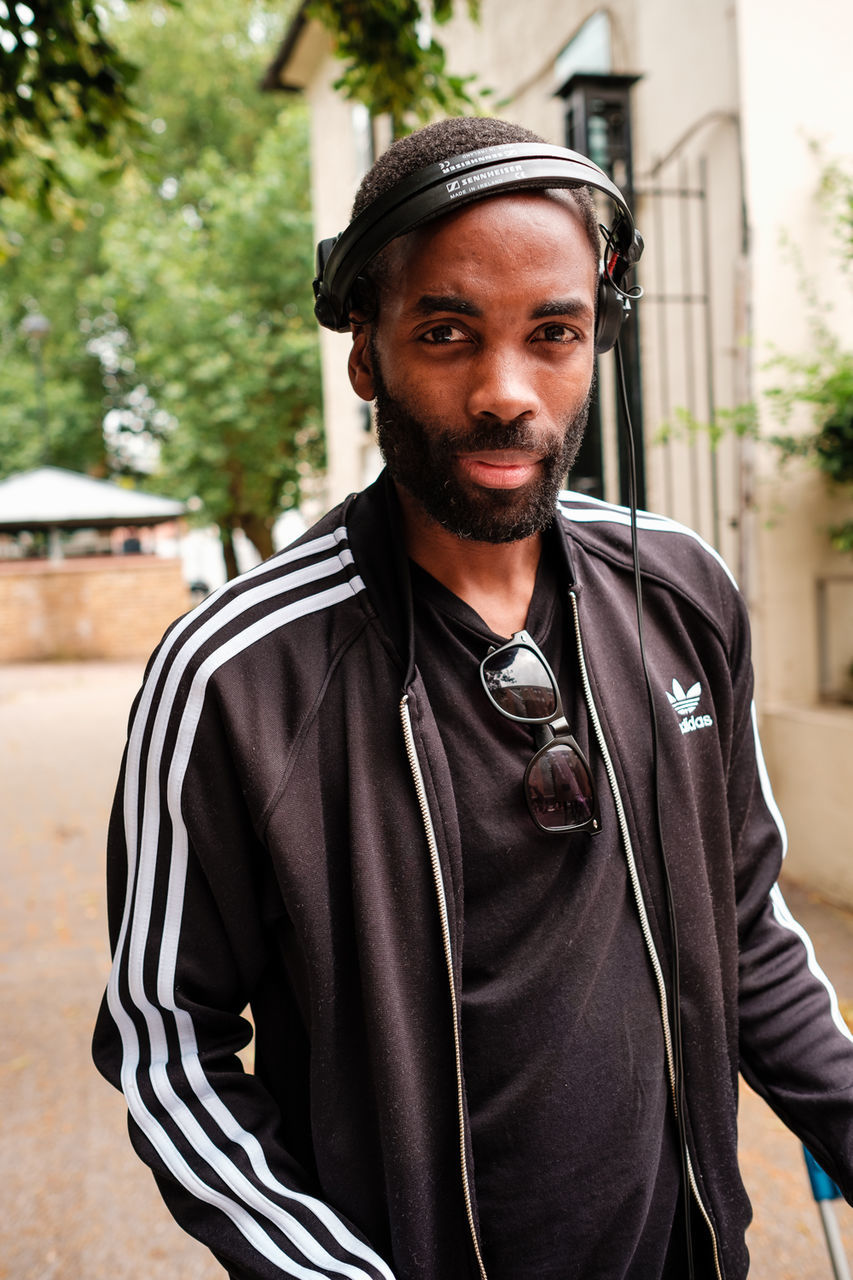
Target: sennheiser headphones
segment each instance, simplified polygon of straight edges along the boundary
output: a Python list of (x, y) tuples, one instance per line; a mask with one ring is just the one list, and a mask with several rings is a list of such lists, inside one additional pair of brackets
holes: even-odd
[(640, 295), (639, 289), (623, 289), (624, 276), (642, 255), (643, 243), (624, 197), (604, 172), (586, 157), (564, 148), (534, 143), (513, 143), (487, 147), (434, 163), (408, 176), (362, 211), (338, 237), (322, 240), (316, 250), (315, 315), (322, 326), (341, 333), (349, 329), (354, 287), (367, 264), (392, 240), (471, 201), (520, 190), (588, 186), (603, 192), (613, 201), (616, 211), (612, 228), (604, 231), (605, 251), (600, 264), (594, 347), (597, 355), (612, 348), (633, 299)]

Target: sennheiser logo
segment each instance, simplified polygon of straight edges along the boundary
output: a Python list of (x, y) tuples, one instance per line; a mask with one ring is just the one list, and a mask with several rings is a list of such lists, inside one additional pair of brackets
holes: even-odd
[(490, 160), (498, 161), (506, 157), (514, 157), (517, 153), (516, 148), (511, 144), (501, 144), (491, 147), (481, 148), (464, 156), (458, 160), (448, 159), (439, 161), (440, 171), (445, 174), (449, 174), (477, 163), (484, 157)]
[(695, 682), (686, 692), (676, 678), (672, 680), (672, 694), (668, 690), (666, 695), (670, 703), (680, 719), (679, 724), (682, 735), (702, 729), (711, 727), (713, 723), (712, 716), (705, 714), (696, 716), (692, 714), (696, 709), (701, 699), (702, 689), (701, 683)]
[(480, 170), (472, 174), (461, 177), (445, 184), (451, 200), (463, 195), (470, 195), (474, 192), (480, 192), (495, 186), (517, 180), (525, 175), (526, 171), (522, 163), (507, 163), (499, 167), (495, 167)]

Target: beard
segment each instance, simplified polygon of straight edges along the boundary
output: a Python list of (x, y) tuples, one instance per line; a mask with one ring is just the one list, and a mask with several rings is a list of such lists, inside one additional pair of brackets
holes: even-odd
[[(491, 543), (515, 542), (543, 532), (554, 520), (557, 496), (576, 457), (587, 425), (592, 385), (579, 409), (564, 419), (562, 434), (544, 441), (527, 419), (478, 423), (470, 428), (446, 428), (418, 416), (408, 404), (390, 393), (382, 376), (377, 354), (372, 344), (376, 423), (379, 447), (391, 477), (417, 501), (429, 517), (460, 539)], [(536, 453), (542, 460), (535, 480), (512, 489), (488, 489), (461, 481), (455, 468), (456, 455), (486, 450), (510, 450)]]

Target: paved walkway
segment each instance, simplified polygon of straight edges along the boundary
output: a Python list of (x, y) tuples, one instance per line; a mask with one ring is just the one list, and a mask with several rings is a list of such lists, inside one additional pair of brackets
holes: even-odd
[[(149, 1174), (135, 1158), (125, 1137), (123, 1100), (100, 1079), (89, 1061), (89, 1039), (108, 964), (103, 904), (103, 839), (130, 703), (142, 676), (139, 664), (0, 665), (0, 1088), (3, 1102), (0, 1129), (0, 1280), (221, 1280), (223, 1273), (202, 1248), (176, 1228), (161, 1203)], [(799, 1145), (759, 1100), (744, 1093), (742, 1160), (757, 1215), (749, 1242), (753, 1256), (752, 1280), (828, 1280), (831, 1275), (817, 1213), (808, 1190)], [(815, 939), (818, 954), (848, 1007), (853, 1007), (853, 918), (787, 885), (788, 899)], [(837, 1206), (849, 1257), (853, 1262), (853, 1208)]]

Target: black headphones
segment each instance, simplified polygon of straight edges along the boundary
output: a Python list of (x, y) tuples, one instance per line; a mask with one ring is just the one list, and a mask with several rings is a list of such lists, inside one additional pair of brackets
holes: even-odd
[(364, 267), (392, 240), (471, 201), (518, 190), (589, 186), (606, 194), (617, 207), (613, 227), (604, 231), (605, 253), (600, 264), (594, 347), (598, 355), (613, 347), (633, 298), (640, 297), (640, 289), (625, 290), (622, 285), (625, 275), (641, 256), (644, 245), (623, 195), (600, 168), (579, 153), (545, 144), (515, 143), (487, 147), (434, 163), (408, 176), (359, 214), (338, 237), (322, 240), (316, 249), (315, 315), (321, 326), (340, 332), (348, 331), (353, 289)]

